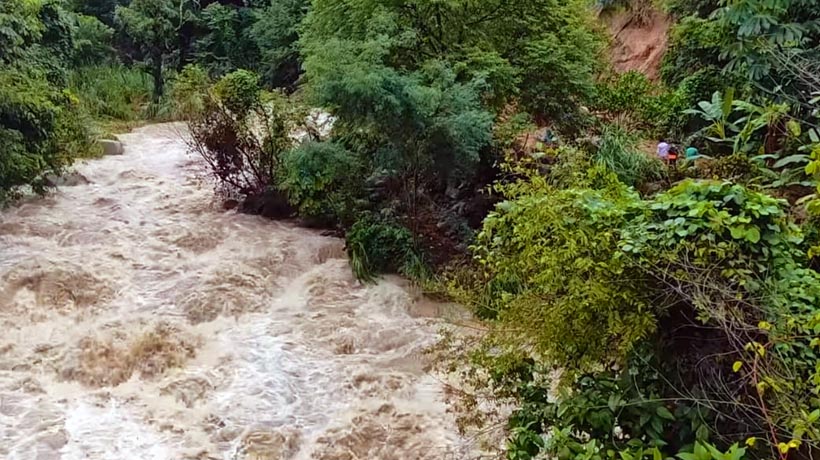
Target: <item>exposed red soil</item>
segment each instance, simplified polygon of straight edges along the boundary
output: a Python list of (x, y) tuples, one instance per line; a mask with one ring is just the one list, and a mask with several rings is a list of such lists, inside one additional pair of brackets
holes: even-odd
[(613, 14), (604, 19), (613, 38), (610, 53), (614, 69), (619, 72), (638, 71), (644, 74), (652, 80), (658, 80), (661, 62), (668, 45), (668, 34), (672, 21), (668, 15), (660, 11), (652, 9), (643, 20), (639, 20), (632, 12), (628, 11)]

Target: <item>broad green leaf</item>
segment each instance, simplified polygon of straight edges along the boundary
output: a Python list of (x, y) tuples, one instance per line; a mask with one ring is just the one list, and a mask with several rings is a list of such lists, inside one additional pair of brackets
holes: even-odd
[(808, 155), (802, 154), (795, 154), (783, 158), (774, 163), (773, 168), (782, 168), (788, 165), (793, 164), (804, 163), (809, 161)]
[(727, 119), (732, 112), (733, 105), (735, 89), (733, 88), (728, 88), (723, 96), (722, 107), (721, 106), (723, 117)]
[(730, 231), (732, 238), (736, 239), (740, 239), (741, 238), (745, 235), (746, 231), (745, 227), (741, 226), (732, 226), (731, 228), (730, 226)]
[(752, 243), (756, 244), (760, 241), (760, 237), (761, 237), (759, 229), (756, 227), (750, 227), (746, 232), (746, 239)]
[(701, 424), (697, 430), (696, 431), (695, 436), (696, 434), (696, 439), (700, 441), (705, 441), (708, 439), (709, 435), (709, 429), (705, 424)]
[(815, 143), (820, 143), (820, 134), (818, 134), (817, 128), (813, 128), (809, 130), (809, 136), (812, 142)]
[(787, 122), (787, 128), (790, 134), (794, 137), (798, 137), (800, 136), (802, 131), (800, 123), (793, 119)]
[(658, 406), (656, 410), (657, 415), (667, 420), (674, 421), (675, 419), (674, 415), (665, 407), (663, 406)]

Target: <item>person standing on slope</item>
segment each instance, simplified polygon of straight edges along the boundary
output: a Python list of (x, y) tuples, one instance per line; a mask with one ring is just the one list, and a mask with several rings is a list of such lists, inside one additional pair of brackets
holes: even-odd
[(657, 154), (660, 159), (666, 162), (669, 157), (670, 145), (663, 139), (661, 139), (657, 147)]

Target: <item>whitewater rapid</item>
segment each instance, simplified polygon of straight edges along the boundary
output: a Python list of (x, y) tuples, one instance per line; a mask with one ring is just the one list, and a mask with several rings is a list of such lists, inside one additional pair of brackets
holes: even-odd
[(243, 459), (248, 460), (463, 459), (470, 446), (457, 433), (440, 381), (427, 372), (424, 349), (436, 341), (440, 306), (422, 302), (396, 278), (365, 286), (352, 279), (341, 241), (289, 224), (222, 210), (198, 160), (186, 153), (181, 124), (146, 126), (122, 137), (126, 154), (93, 160), (76, 167), (91, 183), (62, 189), (48, 197), (30, 200), (0, 213), (0, 456), (9, 460)]

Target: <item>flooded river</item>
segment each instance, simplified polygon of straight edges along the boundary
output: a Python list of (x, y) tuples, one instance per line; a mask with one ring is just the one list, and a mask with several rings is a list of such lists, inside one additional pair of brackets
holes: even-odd
[(91, 161), (76, 167), (91, 183), (62, 189), (46, 198), (29, 201), (0, 215), (0, 458), (9, 460), (278, 459), (374, 460), (379, 459), (463, 459), (465, 447), (443, 400), (441, 384), (425, 371), (423, 350), (436, 340), (435, 306), (419, 304), (396, 279), (364, 287), (352, 278), (341, 241), (293, 225), (224, 211), (214, 199), (211, 185), (200, 181), (203, 166), (186, 152), (179, 125), (154, 125), (123, 136), (126, 154)]

